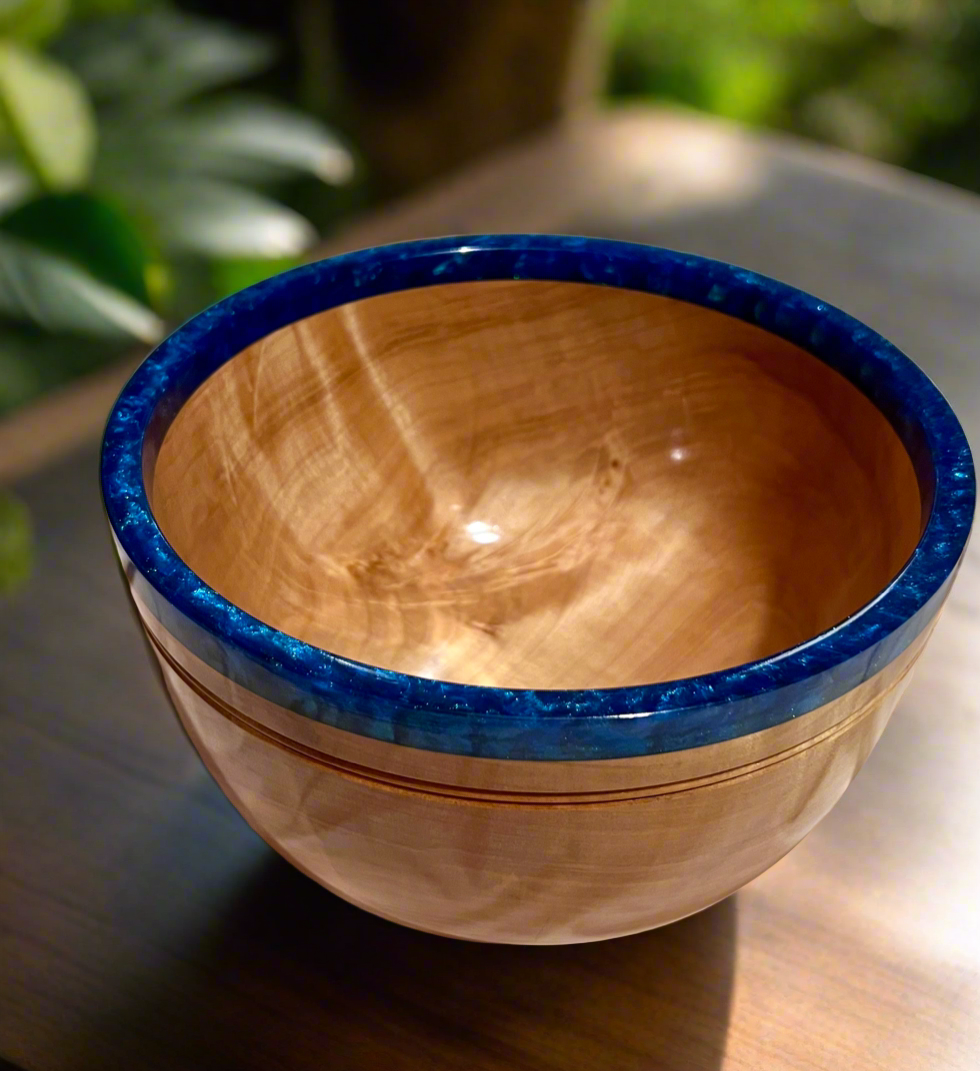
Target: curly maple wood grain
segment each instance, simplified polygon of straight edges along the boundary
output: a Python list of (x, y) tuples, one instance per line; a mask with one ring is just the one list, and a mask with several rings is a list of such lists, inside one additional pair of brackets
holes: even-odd
[(632, 757), (591, 761), (545, 761), (484, 758), (408, 747), (343, 730), (277, 705), (208, 665), (167, 630), (136, 591), (130, 588), (137, 615), (159, 660), (164, 660), (205, 701), (252, 731), (326, 765), (357, 772), (381, 782), (414, 786), (437, 794), (478, 798), (585, 799), (631, 798), (734, 776), (785, 758), (820, 738), (837, 733), (848, 720), (861, 715), (870, 704), (880, 704), (895, 688), (901, 688), (934, 631), (935, 619), (905, 650), (878, 673), (832, 701), (766, 729), (714, 744)]
[(880, 672), (840, 698), (770, 729), (711, 746), (626, 760), (583, 762), (520, 762), (445, 755), (364, 738), (298, 716), (239, 686), (209, 667), (172, 636), (134, 591), (134, 602), (175, 709), (195, 747), (228, 797), (257, 832), (284, 857), (321, 884), (361, 907), (414, 928), (468, 939), (509, 943), (557, 944), (603, 939), (659, 926), (707, 906), (761, 873), (792, 848), (833, 807), (877, 742), (932, 631), (932, 625)]
[(260, 620), (340, 655), (422, 676), (512, 687), (593, 687), (648, 683), (734, 666), (790, 647), (841, 621), (879, 592), (908, 559), (921, 530), (920, 493), (908, 456), (882, 414), (845, 379), (793, 345), (718, 313), (652, 295), (578, 284), (482, 281), (383, 295), (333, 309), (271, 334), (220, 368), (185, 404), (163, 441), (152, 478), (152, 509), (173, 549), (213, 588)]
[(378, 915), (426, 931), (473, 940), (527, 944), (562, 944), (611, 938), (663, 925), (709, 906), (760, 874), (794, 847), (837, 802), (874, 747), (908, 681), (908, 672), (832, 731), (766, 765), (705, 783), (671, 785), (652, 795), (606, 801), (486, 800), (436, 794), (421, 787), (398, 786), (328, 765), (257, 732), (213, 705), (157, 651), (166, 686), (187, 733), (222, 789), (253, 828), (285, 858), (333, 892)]

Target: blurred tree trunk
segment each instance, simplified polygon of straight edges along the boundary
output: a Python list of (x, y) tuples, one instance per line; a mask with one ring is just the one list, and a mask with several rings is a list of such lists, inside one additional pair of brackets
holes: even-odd
[(596, 94), (603, 72), (597, 16), (603, 0), (298, 0), (298, 38), (304, 61), (307, 99), (319, 112), (329, 111), (344, 124), (369, 165), (379, 194), (400, 193), (555, 120), (568, 104)]
[(272, 34), (284, 44), (284, 58), (268, 87), (283, 90), (346, 131), (368, 165), (376, 193), (385, 196), (405, 191), (555, 120), (569, 104), (596, 96), (605, 72), (600, 19), (608, 0), (281, 0), (179, 0), (181, 6)]

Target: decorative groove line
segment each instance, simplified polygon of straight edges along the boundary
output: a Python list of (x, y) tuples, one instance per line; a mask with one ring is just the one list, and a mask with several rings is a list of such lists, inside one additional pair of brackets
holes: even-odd
[(467, 801), (499, 804), (553, 806), (593, 805), (636, 801), (658, 796), (673, 795), (741, 778), (790, 759), (822, 743), (829, 741), (846, 732), (880, 707), (890, 694), (903, 683), (915, 665), (917, 657), (886, 688), (849, 715), (810, 739), (761, 759), (709, 775), (625, 790), (617, 789), (571, 793), (512, 791), (450, 785), (391, 773), (338, 758), (304, 745), (264, 725), (216, 695), (189, 674), (164, 648), (144, 625), (144, 630), (155, 652), (168, 669), (203, 702), (245, 731), (284, 751), (294, 754), (313, 764), (350, 778), (383, 786), (392, 789)]

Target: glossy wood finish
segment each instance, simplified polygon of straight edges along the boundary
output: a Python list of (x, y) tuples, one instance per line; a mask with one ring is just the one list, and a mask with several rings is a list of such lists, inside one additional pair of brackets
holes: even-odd
[(550, 802), (628, 799), (702, 785), (753, 771), (788, 757), (839, 730), (850, 719), (884, 703), (893, 689), (902, 688), (934, 629), (930, 626), (885, 669), (839, 698), (771, 728), (723, 742), (689, 749), (637, 757), (594, 761), (530, 761), (487, 759), (406, 747), (344, 731), (287, 710), (245, 688), (210, 667), (170, 634), (133, 590), (134, 605), (157, 658), (167, 663), (201, 699), (254, 733), (336, 769), (384, 783), (452, 797), (511, 801), (546, 799)]
[[(444, 1069), (575, 1071), (664, 1068), (668, 1071), (975, 1071), (980, 1042), (980, 948), (974, 923), (980, 888), (980, 781), (975, 774), (980, 738), (980, 543), (974, 539), (949, 605), (881, 742), (844, 798), (795, 851), (732, 898), (683, 922), (620, 941), (542, 949), (452, 942), (388, 924), (327, 894), (272, 853), (224, 800), (166, 706), (119, 586), (95, 486), (96, 444), (122, 374), (102, 402), (79, 414), (76, 394), (62, 399), (84, 452), (57, 456), (66, 423), (55, 401), (50, 419), (0, 424), (0, 471), (18, 473), (38, 529), (40, 563), (30, 592), (0, 610), (0, 1055), (31, 1071), (321, 1070), (326, 1060), (354, 1071)], [(578, 123), (464, 175), (339, 237), (333, 251), (432, 233), (554, 229), (648, 240), (747, 263), (840, 303), (900, 342), (953, 401), (976, 445), (980, 431), (976, 353), (980, 335), (980, 210), (975, 199), (889, 169), (693, 117), (643, 110)]]
[[(494, 794), (468, 795), (420, 782), (380, 780), (375, 770), (343, 768), (309, 749), (298, 750), (287, 737), (272, 738), (232, 708), (218, 706), (179, 665), (159, 656), (166, 687), (188, 735), (225, 793), (253, 828), (284, 857), (333, 892), (382, 917), (430, 932), (472, 940), (524, 944), (559, 944), (619, 937), (672, 922), (715, 903), (758, 875), (793, 848), (836, 803), (875, 745), (908, 681), (908, 669), (886, 668), (870, 702), (845, 706), (840, 722), (806, 743), (757, 764), (698, 780), (678, 781), (604, 798), (574, 798), (581, 772), (598, 763), (564, 763), (566, 795), (526, 794), (504, 799), (505, 780)], [(481, 760), (461, 760), (464, 768)]]
[(801, 643), (842, 620), (876, 595), (908, 559), (920, 531), (921, 503), (910, 461), (887, 421), (844, 378), (788, 343), (719, 313), (648, 294), (575, 284), (504, 282), (438, 286), (359, 301), (277, 332), (224, 365), (187, 403), (166, 435), (152, 478), (152, 507), (171, 546), (215, 590), (267, 624), (346, 657), (423, 676), (512, 687), (574, 688), (648, 683), (728, 668)]

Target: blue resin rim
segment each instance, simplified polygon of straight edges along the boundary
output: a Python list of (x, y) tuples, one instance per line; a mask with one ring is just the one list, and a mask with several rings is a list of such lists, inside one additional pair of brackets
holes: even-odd
[[(621, 758), (708, 745), (769, 728), (833, 700), (880, 670), (905, 649), (936, 614), (951, 584), (968, 538), (975, 505), (975, 475), (966, 437), (947, 402), (927, 377), (895, 347), (852, 317), (790, 286), (722, 262), (632, 243), (569, 236), (497, 235), (435, 239), (362, 250), (294, 269), (228, 297), (187, 322), (155, 349), (131, 378), (110, 413), (103, 443), (101, 474), (104, 503), (128, 574), (167, 628), (208, 664), (245, 687), (303, 716), (370, 737), (424, 749), (482, 757), (545, 760)], [(759, 661), (701, 676), (647, 685), (562, 691), (479, 686), (425, 679), (352, 661), (303, 642), (258, 621), (209, 588), (172, 550), (152, 516), (143, 481), (164, 434), (185, 400), (214, 371), (247, 346), (283, 326), (338, 305), (383, 293), (446, 283), (498, 279), (543, 280), (588, 283), (648, 292), (712, 308), (785, 338), (838, 370), (887, 416), (913, 460), (923, 497), (925, 529), (907, 565), (880, 594), (848, 619), (800, 645)]]

